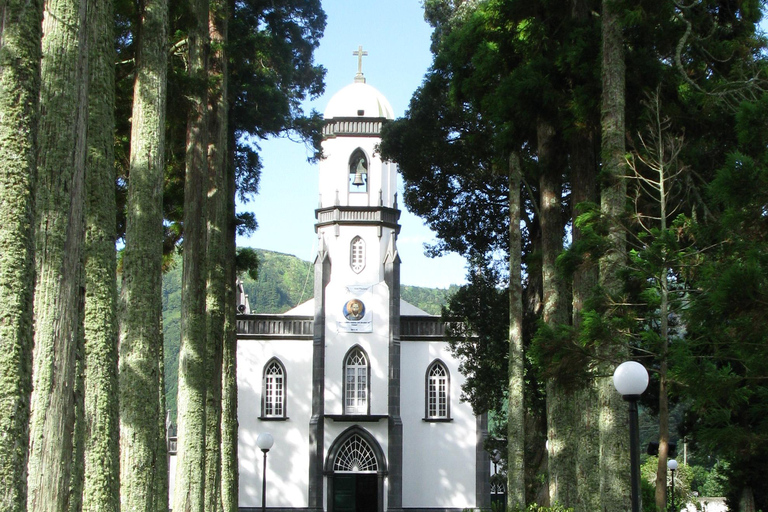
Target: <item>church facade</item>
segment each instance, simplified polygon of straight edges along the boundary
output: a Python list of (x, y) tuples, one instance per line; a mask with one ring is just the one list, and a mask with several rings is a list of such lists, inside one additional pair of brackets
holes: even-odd
[(486, 417), (475, 417), (469, 404), (459, 401), (462, 379), (456, 359), (450, 353), (441, 320), (400, 299), (400, 259), (397, 248), (399, 213), (396, 190), (396, 165), (381, 160), (375, 150), (383, 123), (394, 118), (390, 104), (379, 91), (367, 84), (359, 69), (355, 81), (334, 95), (326, 108), (323, 147), (325, 157), (319, 164), (320, 202), (316, 214), (317, 251), (313, 299), (282, 315), (251, 315), (246, 296), (240, 294), (237, 349), (240, 495), (240, 511), (261, 510), (264, 455), (255, 443), (259, 433), (270, 432), (275, 441), (267, 456), (266, 505), (270, 510), (309, 510), (318, 512), (453, 511), (490, 507), (489, 458), (482, 445), (487, 434)]

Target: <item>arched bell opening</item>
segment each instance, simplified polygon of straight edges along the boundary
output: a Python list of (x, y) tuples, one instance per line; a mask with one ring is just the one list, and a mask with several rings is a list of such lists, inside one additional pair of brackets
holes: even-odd
[(349, 175), (349, 192), (354, 193), (368, 193), (369, 161), (367, 156), (361, 148), (357, 148), (351, 154), (348, 165)]

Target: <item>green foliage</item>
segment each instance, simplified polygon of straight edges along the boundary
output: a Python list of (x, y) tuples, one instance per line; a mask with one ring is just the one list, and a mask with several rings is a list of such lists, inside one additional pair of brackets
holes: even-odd
[(691, 489), (699, 494), (699, 496), (708, 497), (720, 497), (725, 496), (728, 486), (728, 477), (729, 465), (727, 461), (722, 460), (718, 460), (709, 468), (702, 466), (691, 466), (692, 475), (691, 484)]
[[(658, 458), (652, 455), (641, 467), (641, 490), (642, 496), (643, 512), (657, 512), (655, 504), (655, 488), (656, 474), (658, 463)], [(680, 464), (674, 473), (675, 483), (674, 493), (675, 510), (680, 510), (688, 504), (695, 502), (695, 496), (692, 491), (691, 487), (694, 471), (690, 466)], [(667, 473), (668, 497), (668, 504), (672, 504), (671, 483), (672, 474), (669, 470)]]
[(403, 285), (401, 285), (400, 293), (403, 300), (415, 306), (432, 315), (440, 315), (443, 308), (448, 304), (449, 300), (460, 288), (456, 285), (452, 285), (445, 289), (439, 288), (431, 288)]
[(533, 503), (533, 504), (528, 505), (525, 509), (517, 508), (512, 509), (512, 512), (572, 512), (575, 510), (572, 508), (566, 507), (558, 503), (551, 506), (544, 506)]
[(444, 316), (461, 320), (461, 322), (451, 324), (450, 339), (451, 352), (460, 361), (459, 370), (466, 379), (462, 387), (462, 399), (471, 403), (476, 415), (486, 411), (503, 411), (506, 387), (499, 384), (505, 381), (507, 376), (509, 347), (508, 342), (509, 300), (506, 290), (496, 286), (496, 279), (486, 273), (477, 272), (470, 275), (470, 284), (462, 287), (453, 295)]

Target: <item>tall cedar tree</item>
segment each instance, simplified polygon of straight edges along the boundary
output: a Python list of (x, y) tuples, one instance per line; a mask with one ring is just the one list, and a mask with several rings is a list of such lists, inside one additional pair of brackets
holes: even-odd
[(509, 160), (509, 325), (509, 337), (507, 409), (507, 510), (524, 509), (526, 505), (526, 481), (524, 440), (526, 439), (525, 416), (526, 405), (525, 394), (525, 382), (523, 330), (523, 288), (521, 279), (522, 271), (521, 257), (522, 253), (522, 236), (520, 228), (521, 206), (520, 192), (522, 179), (521, 162), (517, 153), (512, 153)]
[(226, 51), (228, 16), (228, 5), (226, 0), (215, 0), (210, 3), (209, 26), (211, 45), (209, 74), (210, 78), (208, 129), (208, 167), (207, 194), (208, 200), (207, 253), (208, 271), (206, 293), (207, 330), (206, 335), (206, 439), (205, 462), (205, 510), (220, 510), (222, 499), (221, 485), (222, 469), (222, 408), (222, 372), (227, 289), (234, 287), (234, 280), (228, 280), (227, 268), (229, 249), (227, 234), (229, 225), (233, 219), (228, 218), (230, 196), (228, 192), (227, 174), (228, 154), (227, 148), (228, 134), (227, 55)]
[(85, 358), (84, 410), (85, 420), (85, 449), (82, 507), (83, 512), (116, 512), (120, 510), (119, 493), (119, 425), (118, 386), (116, 260), (115, 247), (116, 225), (116, 207), (114, 153), (115, 56), (113, 30), (114, 18), (112, 0), (96, 0), (88, 3), (89, 67), (88, 153), (86, 163), (85, 309), (84, 314)]
[[(238, 440), (237, 402), (238, 398), (236, 354), (237, 338), (237, 291), (235, 286), (230, 285), (225, 289), (221, 387), (222, 394), (221, 411), (221, 508), (222, 512), (237, 512), (239, 489), (238, 454), (237, 448)], [(233, 131), (228, 128), (227, 135), (228, 142), (225, 162), (226, 208), (227, 221), (224, 239), (226, 260), (231, 262), (236, 260), (236, 234), (235, 211), (236, 180), (235, 175)], [(227, 283), (236, 283), (237, 271), (235, 265), (227, 265), (225, 278)]]
[(35, 337), (28, 473), (29, 491), (27, 505), (29, 511), (61, 512), (68, 511), (73, 450), (76, 357), (80, 339), (82, 270), (81, 264), (84, 233), (84, 195), (87, 98), (87, 52), (85, 22), (86, 3), (75, 0), (55, 0), (46, 2), (43, 29), (40, 108), (46, 114), (41, 117), (39, 128), (38, 178), (36, 184), (36, 242)]
[(183, 240), (182, 295), (177, 407), (178, 413), (178, 450), (175, 478), (173, 509), (203, 512), (205, 501), (206, 408), (206, 302), (206, 239), (208, 176), (207, 154), (209, 137), (207, 124), (208, 96), (208, 70), (209, 32), (208, 28), (209, 0), (189, 0), (191, 23), (187, 37), (188, 53), (188, 70), (191, 86), (188, 96), (190, 107), (187, 124), (183, 216), (184, 235)]
[(12, 512), (26, 512), (28, 427), (32, 381), (34, 261), (34, 190), (37, 171), (37, 134), (39, 118), (40, 71), (43, 1), (10, 1), (0, 6), (0, 17), (11, 22), (0, 25), (0, 152), (3, 156), (0, 160), (0, 217), (3, 221), (0, 225), (0, 320), (0, 433), (0, 493), (3, 509)]
[(159, 407), (161, 402), (162, 330), (161, 272), (163, 253), (163, 173), (165, 166), (165, 135), (168, 5), (166, 0), (147, 0), (139, 3), (139, 20), (130, 143), (130, 173), (128, 187), (123, 275), (119, 308), (120, 491), (122, 508), (126, 510), (152, 512), (168, 508), (167, 494), (159, 494), (160, 482), (168, 477), (157, 468), (159, 459), (164, 458), (165, 434), (160, 427), (165, 418)]
[[(621, 282), (620, 271), (626, 263), (626, 236), (619, 222), (625, 210), (626, 197), (625, 126), (625, 79), (624, 38), (622, 32), (620, 4), (613, 0), (603, 0), (601, 17), (602, 33), (602, 94), (601, 121), (602, 135), (601, 144), (602, 162), (601, 213), (612, 220), (608, 234), (609, 250), (601, 257), (599, 280), (609, 303), (609, 314), (613, 304), (620, 303)], [(630, 500), (628, 416), (626, 405), (614, 388), (611, 376), (616, 365), (629, 357), (627, 340), (616, 340), (616, 344), (606, 345), (600, 349), (601, 362), (598, 366), (599, 432), (600, 457), (599, 461), (601, 510), (628, 510)]]

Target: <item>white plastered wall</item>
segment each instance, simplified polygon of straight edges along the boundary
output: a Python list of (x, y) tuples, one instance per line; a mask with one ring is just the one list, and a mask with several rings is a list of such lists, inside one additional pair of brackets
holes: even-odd
[[(458, 369), (458, 362), (453, 359), (445, 342), (401, 342), (401, 414), (404, 428), (403, 437), (403, 507), (472, 508), (476, 506), (476, 471), (476, 420), (469, 405), (459, 401), (461, 391), (460, 387), (464, 380)], [(436, 359), (440, 359), (446, 366), (450, 374), (450, 422), (425, 422), (425, 377), (428, 366)]]
[[(312, 340), (247, 340), (239, 339), (237, 353), (238, 369), (238, 417), (239, 423), (238, 440), (240, 481), (239, 496), (239, 507), (257, 507), (261, 505), (263, 454), (255, 443), (260, 432), (271, 432), (275, 441), (267, 459), (267, 506), (272, 507), (306, 507), (308, 503), (309, 439), (309, 423), (311, 414), (312, 372)], [(272, 357), (278, 358), (285, 368), (286, 382), (286, 414), (288, 419), (284, 421), (260, 421), (263, 367)]]

